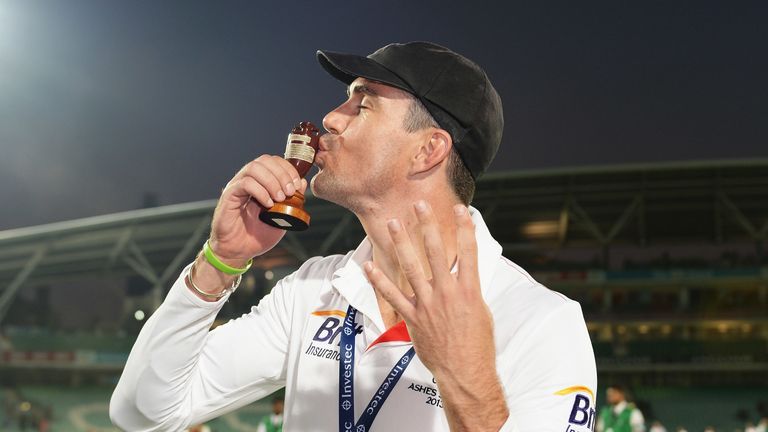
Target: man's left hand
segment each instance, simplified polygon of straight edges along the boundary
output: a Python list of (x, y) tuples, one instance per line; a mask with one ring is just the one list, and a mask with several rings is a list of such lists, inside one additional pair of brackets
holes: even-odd
[(413, 243), (400, 221), (395, 219), (388, 221), (388, 227), (402, 271), (413, 289), (413, 297), (407, 298), (393, 282), (370, 261), (364, 266), (370, 282), (404, 319), (419, 359), (433, 373), (438, 385), (452, 430), (498, 430), (509, 414), (496, 370), (492, 317), (490, 311), (481, 294), (478, 266), (477, 246), (474, 225), (466, 207), (462, 205), (454, 206), (457, 244), (457, 273), (452, 273), (438, 223), (429, 205), (421, 201), (414, 206), (422, 235), (423, 248), (428, 262), (431, 280), (422, 266)]

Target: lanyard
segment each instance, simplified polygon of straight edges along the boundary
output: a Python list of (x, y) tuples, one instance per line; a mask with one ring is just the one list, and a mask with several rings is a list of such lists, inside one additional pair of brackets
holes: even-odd
[(355, 330), (354, 326), (357, 310), (350, 305), (343, 323), (340, 345), (339, 378), (339, 432), (365, 432), (369, 430), (380, 409), (399, 380), (415, 355), (415, 350), (412, 346), (393, 367), (372, 398), (356, 423), (354, 419), (354, 380)]

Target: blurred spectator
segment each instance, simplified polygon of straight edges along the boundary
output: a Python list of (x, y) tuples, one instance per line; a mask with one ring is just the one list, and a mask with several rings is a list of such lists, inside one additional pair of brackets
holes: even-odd
[(23, 400), (17, 404), (17, 420), (18, 428), (22, 431), (26, 431), (28, 427), (33, 427), (32, 409), (32, 405), (29, 401)]
[(3, 409), (4, 416), (3, 417), (2, 430), (6, 430), (10, 428), (12, 424), (16, 422), (18, 415), (17, 406), (18, 406), (20, 397), (15, 389), (9, 387), (4, 390)]
[(259, 423), (257, 427), (257, 432), (282, 432), (284, 399), (282, 396), (278, 396), (272, 399), (272, 414), (264, 417)]
[(715, 428), (711, 426), (707, 426), (704, 430), (704, 432), (716, 432)]
[(750, 421), (747, 421), (745, 427), (744, 432), (757, 432), (757, 429), (754, 424)]
[(757, 432), (768, 432), (768, 417), (763, 417), (759, 422), (755, 429), (756, 431)]
[(606, 393), (608, 405), (601, 410), (596, 427), (597, 432), (645, 432), (645, 421), (642, 413), (634, 404), (629, 402), (628, 393), (625, 387), (618, 385), (613, 385), (608, 387)]
[(678, 426), (676, 430), (676, 432), (689, 432), (684, 427), (680, 426)]
[(660, 421), (656, 420), (657, 421), (653, 421), (649, 430), (649, 432), (667, 432), (667, 430), (662, 424)]
[(43, 417), (39, 418), (37, 423), (38, 427), (38, 432), (49, 432), (50, 430), (50, 420), (46, 417), (48, 416), (41, 416)]

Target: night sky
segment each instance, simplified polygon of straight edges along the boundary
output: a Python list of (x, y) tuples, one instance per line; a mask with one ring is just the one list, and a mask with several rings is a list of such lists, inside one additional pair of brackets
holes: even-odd
[(492, 171), (664, 161), (768, 157), (768, 2), (682, 1), (630, 2), (449, 2), (413, 1), (359, 2), (159, 1), (153, 2), (0, 0), (0, 230), (138, 208), (145, 193), (155, 194), (161, 205), (213, 198), (239, 167), (264, 152), (282, 154), (287, 133), (298, 120), (320, 121), (325, 113), (343, 101), (345, 88), (317, 66), (315, 50), (325, 49), (366, 54), (388, 43), (427, 39), (450, 47), (483, 65), (503, 98), (506, 121), (505, 136)]

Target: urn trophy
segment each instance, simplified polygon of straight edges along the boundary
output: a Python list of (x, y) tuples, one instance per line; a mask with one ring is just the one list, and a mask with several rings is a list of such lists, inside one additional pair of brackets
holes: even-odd
[[(312, 122), (301, 122), (292, 129), (288, 136), (284, 158), (294, 166), (298, 172), (300, 177), (304, 178), (312, 166), (319, 143), (320, 131)], [(305, 230), (309, 227), (310, 216), (304, 208), (305, 196), (297, 190), (293, 195), (269, 208), (264, 208), (259, 215), (261, 221), (274, 227), (286, 230), (297, 231)]]

